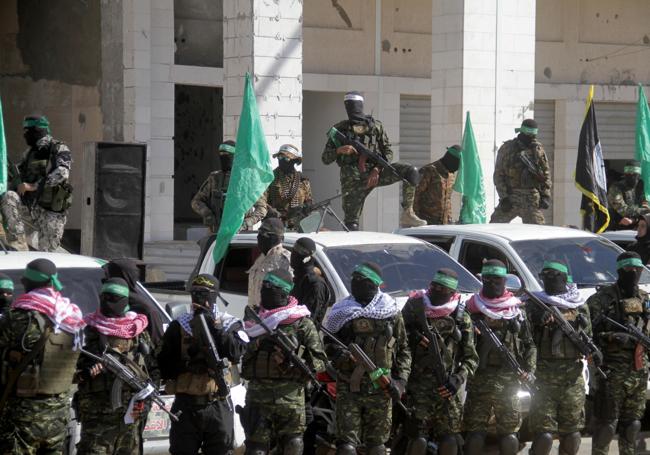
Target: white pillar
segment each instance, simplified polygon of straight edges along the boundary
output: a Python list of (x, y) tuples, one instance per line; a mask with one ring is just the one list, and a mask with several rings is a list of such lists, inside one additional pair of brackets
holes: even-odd
[(290, 143), (302, 148), (302, 0), (285, 0), (278, 2), (259, 0), (240, 1), (234, 0), (225, 0), (223, 9), (224, 23), (224, 137), (235, 140), (241, 107), (245, 72), (251, 73), (264, 130), (270, 152), (274, 153), (284, 143)]
[(514, 130), (524, 118), (533, 117), (535, 45), (535, 0), (433, 0), (433, 15), (432, 38), (433, 42), (432, 71), (432, 146), (434, 158), (440, 157), (447, 146), (461, 142), (466, 112), (469, 110), (480, 154), (487, 199), (488, 217), (494, 209), (496, 194), (492, 177), (497, 148), (506, 140), (514, 136)]

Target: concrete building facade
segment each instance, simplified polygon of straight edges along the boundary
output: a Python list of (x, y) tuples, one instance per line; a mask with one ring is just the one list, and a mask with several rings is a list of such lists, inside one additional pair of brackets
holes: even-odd
[[(311, 178), (316, 200), (339, 192), (337, 165), (325, 166), (319, 161), (330, 125), (344, 118), (343, 94), (350, 89), (364, 92), (367, 111), (383, 122), (393, 144), (396, 157), (421, 165), (441, 157), (445, 147), (461, 140), (466, 112), (470, 111), (479, 146), (490, 213), (496, 200), (492, 177), (496, 151), (525, 117), (537, 117), (552, 166), (554, 201), (546, 217), (555, 224), (578, 224), (579, 195), (572, 180), (586, 93), (590, 84), (595, 84), (599, 127), (605, 157), (614, 169), (633, 155), (635, 83), (650, 84), (649, 31), (650, 10), (644, 0), (350, 0), (222, 0), (116, 0), (109, 2), (79, 2), (63, 0), (35, 20), (29, 13), (37, 0), (10, 0), (0, 4), (0, 88), (12, 157), (23, 147), (19, 120), (29, 112), (40, 111), (51, 117), (54, 134), (71, 145), (78, 170), (84, 141), (138, 142), (148, 144), (145, 241), (183, 239), (183, 228), (199, 221), (187, 208), (193, 192), (216, 164), (214, 151), (219, 140), (235, 137), (245, 71), (251, 72), (270, 151), (287, 141), (304, 149), (303, 171)], [(388, 231), (398, 227), (399, 185), (375, 190), (367, 201), (362, 222), (363, 229)], [(70, 214), (68, 229), (79, 229), (83, 202), (77, 200)], [(83, 185), (83, 175), (73, 170), (73, 185)]]

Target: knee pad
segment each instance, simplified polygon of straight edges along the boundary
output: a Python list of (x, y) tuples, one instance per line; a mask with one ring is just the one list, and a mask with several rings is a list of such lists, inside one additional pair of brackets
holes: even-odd
[(580, 447), (581, 441), (581, 436), (580, 432), (575, 432), (571, 433), (565, 434), (560, 435), (559, 454), (562, 455), (576, 455)]
[(379, 445), (368, 448), (367, 452), (367, 455), (385, 455), (386, 453), (385, 444), (380, 444), (382, 445)]
[(598, 422), (592, 438), (594, 446), (599, 447), (604, 447), (608, 445), (612, 440), (616, 432), (617, 421), (610, 421), (606, 422)]
[(301, 435), (292, 435), (285, 438), (283, 445), (283, 455), (302, 455), (304, 448), (304, 443)]
[(421, 175), (417, 167), (412, 165), (411, 165), (405, 173), (404, 176), (405, 180), (406, 180), (413, 186), (417, 186), (419, 182), (421, 179)]
[(356, 455), (356, 448), (352, 445), (348, 443), (344, 443), (337, 446), (336, 451), (336, 455)]
[(547, 455), (551, 452), (553, 442), (553, 438), (552, 434), (548, 433), (541, 433), (537, 435), (533, 440), (530, 452), (531, 455)]
[(486, 433), (482, 432), (470, 432), (465, 439), (464, 450), (465, 455), (479, 455), (483, 453), (483, 448), (485, 443)]
[(629, 421), (621, 422), (619, 426), (620, 430), (619, 436), (624, 439), (630, 444), (634, 444), (637, 438), (641, 428), (641, 422), (638, 420)]
[(519, 441), (517, 435), (513, 434), (502, 435), (499, 442), (499, 451), (500, 455), (516, 455), (519, 450)]
[(410, 439), (407, 446), (406, 455), (426, 455), (427, 451), (428, 443), (426, 439), (422, 437), (417, 437), (419, 438)]
[(457, 455), (460, 446), (459, 441), (456, 435), (448, 435), (441, 438), (438, 445), (438, 455)]

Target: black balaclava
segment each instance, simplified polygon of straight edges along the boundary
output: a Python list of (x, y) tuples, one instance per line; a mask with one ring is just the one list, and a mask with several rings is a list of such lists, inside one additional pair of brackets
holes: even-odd
[(481, 275), (483, 284), (482, 291), (483, 296), (490, 298), (497, 298), (504, 295), (506, 288), (506, 277), (507, 269), (505, 265), (502, 261), (495, 259), (492, 259), (485, 261), (482, 267)]
[(29, 292), (35, 289), (52, 286), (59, 292), (62, 288), (61, 283), (58, 281), (57, 270), (54, 263), (47, 259), (37, 259), (28, 263), (21, 280), (22, 283), (26, 292)]
[(624, 182), (626, 189), (630, 190), (635, 189), (640, 179), (641, 168), (641, 164), (637, 161), (632, 160), (627, 162), (624, 167)]
[(286, 174), (290, 174), (296, 172), (295, 165), (300, 161), (291, 159), (285, 155), (280, 155), (278, 158), (278, 166), (282, 172)]
[(296, 146), (289, 144), (283, 144), (279, 149), (279, 151), (272, 156), (278, 159), (278, 166), (281, 171), (286, 174), (291, 174), (297, 172), (295, 166), (302, 162), (302, 155)]
[(49, 121), (45, 116), (35, 115), (24, 117), (23, 124), (24, 132), (23, 134), (25, 141), (29, 147), (35, 147), (38, 141), (39, 140), (49, 134)]
[(364, 99), (360, 92), (356, 91), (352, 91), (345, 94), (344, 101), (345, 107), (349, 120), (354, 124), (365, 124), (367, 123), (363, 108)]
[(643, 268), (643, 264), (640, 255), (634, 252), (623, 252), (617, 258), (617, 269), (618, 277), (617, 284), (624, 298), (628, 298), (633, 297), (636, 293), (638, 284)]
[(1, 314), (8, 310), (13, 300), (14, 289), (14, 285), (13, 281), (9, 276), (5, 274), (0, 272), (0, 314)]
[(552, 260), (544, 262), (542, 270), (540, 274), (546, 294), (551, 295), (559, 295), (567, 292), (568, 275), (568, 267), (563, 262)]
[(257, 236), (258, 246), (261, 252), (266, 255), (269, 251), (271, 249), (281, 243), (284, 238), (284, 224), (279, 218), (271, 217), (263, 220)]
[(641, 215), (640, 220), (642, 219), (645, 223), (647, 227), (646, 226), (646, 231), (645, 235), (641, 237), (637, 234), (635, 237), (637, 241), (642, 242), (650, 242), (650, 214)]
[(236, 143), (232, 140), (228, 140), (219, 145), (219, 155), (221, 170), (224, 172), (231, 172), (232, 168), (234, 157)]
[(260, 297), (261, 306), (267, 310), (272, 310), (287, 305), (287, 299), (293, 287), (292, 277), (289, 271), (282, 269), (277, 269), (267, 273), (263, 280)]
[(105, 316), (111, 318), (123, 317), (130, 309), (129, 304), (129, 290), (127, 282), (123, 279), (119, 278), (110, 278), (105, 280), (101, 289), (100, 300), (100, 312)]
[(518, 134), (517, 139), (521, 142), (526, 146), (529, 146), (536, 137), (538, 133), (538, 125), (536, 121), (532, 119), (525, 119), (522, 123), (520, 128), (516, 128), (515, 130)]
[(213, 275), (207, 274), (198, 274), (192, 281), (190, 285), (190, 292), (192, 303), (200, 306), (204, 311), (211, 311), (216, 302), (218, 287), (219, 289), (219, 282)]
[(457, 172), (460, 162), (461, 145), (454, 145), (449, 147), (446, 152), (441, 159), (441, 161), (445, 168), (451, 173)]
[(427, 293), (432, 305), (437, 306), (447, 303), (456, 292), (458, 285), (458, 277), (456, 272), (447, 268), (441, 268), (436, 273), (432, 281), (431, 282)]
[(292, 250), (290, 261), (291, 266), (294, 271), (294, 282), (298, 283), (298, 280), (313, 270), (314, 266), (313, 256), (316, 251), (316, 246), (314, 241), (307, 237), (302, 237), (296, 241)]
[(365, 262), (356, 267), (352, 275), (351, 284), (351, 294), (357, 302), (364, 306), (371, 302), (372, 300), (379, 291), (379, 287), (383, 282), (381, 275), (381, 270), (379, 266), (372, 262)]

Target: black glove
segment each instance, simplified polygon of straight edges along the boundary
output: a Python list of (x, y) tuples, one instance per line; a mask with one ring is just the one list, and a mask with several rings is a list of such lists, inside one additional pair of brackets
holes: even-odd
[(500, 198), (499, 203), (499, 207), (503, 210), (507, 212), (511, 211), (512, 209), (512, 204), (509, 198), (507, 197), (503, 197), (505, 198)]
[(389, 396), (397, 401), (401, 400), (402, 395), (405, 393), (405, 381), (401, 379), (393, 379), (390, 384)]
[(446, 383), (442, 386), (438, 388), (438, 392), (440, 396), (444, 398), (449, 399), (455, 395), (458, 391), (462, 385), (463, 381), (461, 377), (457, 374), (453, 374), (449, 376), (449, 377)]
[(543, 195), (540, 197), (539, 208), (543, 210), (550, 208), (550, 196), (546, 195)]
[(623, 333), (617, 332), (610, 335), (609, 340), (610, 338), (610, 341), (618, 343), (624, 345), (629, 343), (633, 341), (633, 337), (625, 333)]

